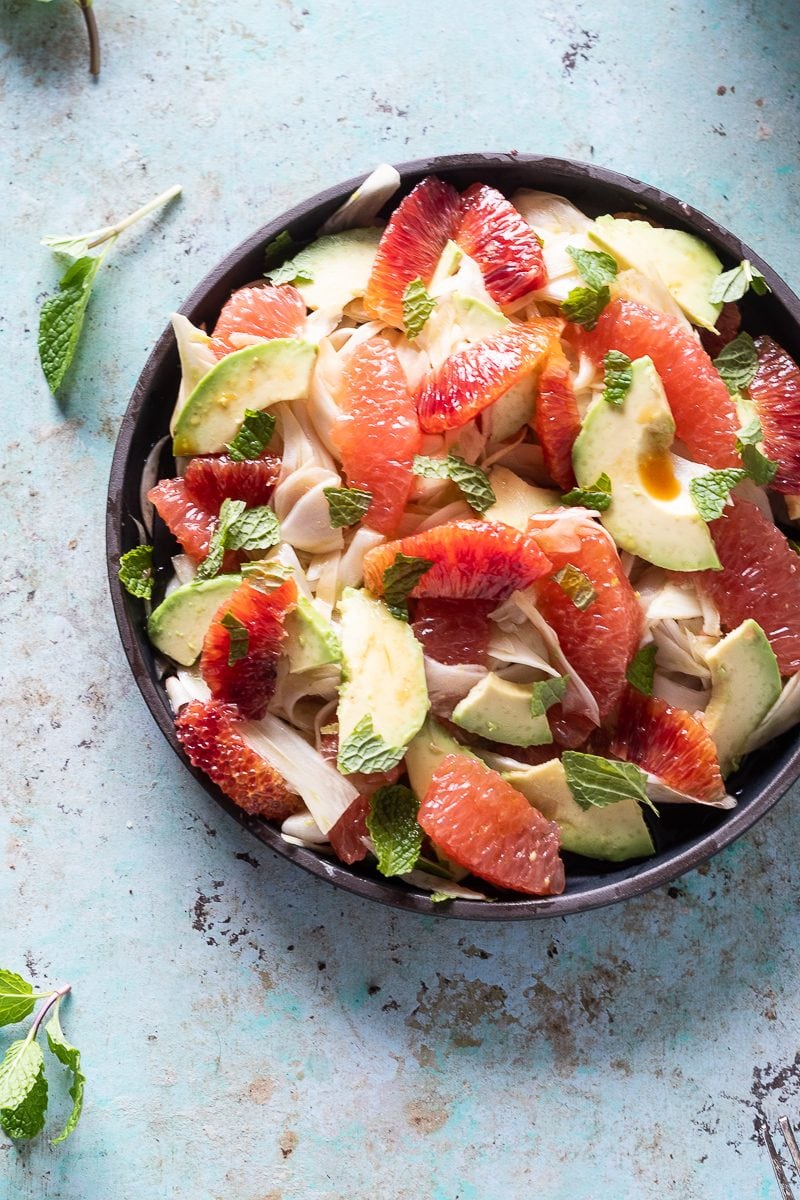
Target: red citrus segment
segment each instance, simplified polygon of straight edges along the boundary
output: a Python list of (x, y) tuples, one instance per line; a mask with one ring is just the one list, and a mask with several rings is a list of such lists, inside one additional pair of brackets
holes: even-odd
[(564, 867), (559, 854), (559, 830), (556, 824), (547, 820), (518, 792), (499, 775), (477, 760), (456, 753), (445, 757), (434, 772), (418, 813), (419, 825), (449, 859), (495, 886), (535, 895), (553, 895), (562, 893), (565, 883)]
[(368, 851), (363, 839), (369, 835), (366, 823), (366, 818), (369, 812), (369, 796), (359, 795), (331, 828), (328, 833), (328, 837), (335, 853), (340, 860), (349, 865), (364, 859)]
[(371, 549), (364, 558), (364, 580), (369, 590), (378, 597), (384, 593), (384, 573), (394, 562), (398, 554), (430, 560), (433, 565), (422, 577), (410, 593), (412, 597), (436, 597), (499, 600), (528, 585), (550, 570), (550, 562), (532, 538), (500, 523), (460, 520)]
[(475, 600), (461, 600), (431, 598), (418, 600), (414, 604), (412, 627), (417, 640), (422, 644), (425, 654), (442, 664), (456, 664), (471, 663), (486, 664), (489, 638), (489, 614), (495, 606), (495, 601)]
[(540, 243), (533, 230), (517, 210), (499, 191), (485, 184), (475, 183), (465, 191), (461, 198), (461, 217), (455, 240), (480, 266), (488, 292), (498, 305), (508, 305), (544, 285), (547, 275)]
[(421, 181), (400, 203), (393, 213), (381, 237), (364, 300), (365, 306), (371, 314), (397, 327), (403, 327), (403, 295), (408, 283), (418, 278), (428, 285), (447, 241), (454, 237), (458, 224), (460, 209), (460, 197), (451, 185), (434, 176), (429, 176)]
[(559, 342), (554, 341), (547, 355), (539, 377), (536, 405), (533, 423), (535, 431), (542, 448), (546, 468), (552, 478), (562, 490), (566, 491), (575, 486), (575, 477), (572, 464), (572, 448), (581, 427), (580, 415), (577, 407), (569, 364)]
[(243, 500), (248, 508), (267, 505), (280, 473), (281, 461), (276, 455), (267, 454), (258, 460), (236, 461), (227, 455), (207, 456), (197, 456), (189, 462), (184, 477), (184, 483), (188, 494), (198, 505), (217, 515), (224, 499)]
[(241, 735), (239, 714), (235, 706), (213, 701), (194, 700), (182, 707), (176, 719), (177, 735), (192, 765), (206, 773), (227, 796), (248, 813), (269, 819), (281, 820), (303, 807), (300, 798), (291, 792), (280, 774), (265, 760), (248, 746)]
[(778, 528), (752, 503), (737, 498), (733, 505), (726, 507), (724, 516), (711, 523), (710, 527), (722, 570), (697, 573), (698, 582), (718, 607), (724, 629), (732, 630), (748, 618), (754, 619), (763, 629), (777, 658), (782, 675), (790, 675), (800, 671), (800, 560)]
[(732, 399), (711, 360), (693, 334), (671, 316), (651, 309), (639, 302), (626, 299), (615, 299), (604, 309), (593, 332), (579, 332), (579, 343), (599, 363), (608, 350), (616, 349), (635, 359), (646, 355), (651, 358), (662, 381), (676, 425), (676, 437), (684, 442), (692, 459), (715, 467), (740, 466), (735, 449), (735, 441), (739, 423)]
[(148, 492), (148, 498), (186, 554), (197, 562), (205, 558), (216, 523), (216, 515), (196, 502), (189, 494), (184, 479), (163, 480)]
[(423, 380), (417, 392), (417, 409), (422, 430), (429, 433), (462, 427), (497, 400), (524, 376), (534, 371), (561, 327), (561, 322), (553, 318), (539, 318), (525, 324), (515, 324), (480, 341), (470, 344), (449, 357), (438, 370), (430, 373)]
[(616, 550), (610, 539), (600, 527), (587, 519), (577, 527), (569, 521), (570, 531), (563, 534), (564, 548), (559, 550), (557, 542), (566, 523), (555, 520), (548, 526), (537, 525), (531, 536), (541, 535), (553, 565), (553, 575), (569, 564), (577, 568), (587, 576), (595, 592), (595, 600), (584, 610), (579, 610), (554, 578), (541, 579), (537, 585), (539, 609), (557, 635), (566, 658), (597, 700), (602, 720), (613, 711), (624, 689), (626, 670), (638, 647), (643, 629), (643, 615), (632, 587), (624, 573)]
[(657, 777), (670, 787), (698, 799), (710, 801), (722, 798), (725, 793), (714, 742), (706, 729), (686, 711), (669, 705), (661, 699), (645, 695), (632, 687), (627, 687), (621, 705), (619, 721), (610, 752), (617, 757), (633, 763)]
[(733, 302), (727, 302), (723, 306), (716, 323), (717, 333), (705, 329), (699, 330), (702, 345), (712, 359), (716, 357), (724, 347), (737, 336), (741, 325), (741, 313), (738, 305)]
[(421, 435), (414, 405), (405, 376), (394, 349), (385, 339), (374, 339), (357, 347), (348, 360), (344, 370), (340, 406), (341, 415), (333, 428), (331, 437), (340, 454), (348, 485), (370, 491), (373, 498), (364, 520), (366, 525), (389, 536), (395, 533), (414, 482), (412, 467), (414, 456), (421, 448)]
[(233, 335), (240, 334), (269, 339), (298, 336), (306, 318), (306, 307), (301, 295), (295, 288), (289, 285), (274, 286), (262, 285), (241, 288), (232, 294), (223, 307), (214, 329), (212, 347), (219, 358), (244, 347), (237, 345)]
[[(284, 618), (294, 608), (297, 596), (296, 583), (290, 579), (271, 592), (264, 592), (245, 580), (220, 607), (206, 633), (200, 661), (201, 674), (216, 700), (237, 704), (243, 715), (256, 719), (262, 717), (275, 689), (278, 660), (285, 637)], [(235, 635), (223, 621), (227, 616), (244, 625), (247, 635), (246, 654), (230, 662), (232, 643), (235, 649)]]
[(758, 355), (758, 367), (749, 387), (750, 396), (756, 407), (764, 434), (764, 449), (767, 456), (780, 465), (772, 486), (777, 491), (787, 494), (800, 494), (800, 369), (791, 357), (770, 336), (761, 336), (755, 342)]

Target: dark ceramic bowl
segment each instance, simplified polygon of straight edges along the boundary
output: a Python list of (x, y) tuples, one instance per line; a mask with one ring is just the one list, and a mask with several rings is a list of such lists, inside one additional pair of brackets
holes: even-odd
[[(179, 382), (179, 362), (173, 332), (168, 328), (161, 336), (138, 381), (120, 429), (110, 477), (107, 514), (107, 556), (112, 599), (121, 637), (136, 683), (168, 743), (207, 792), (241, 824), (272, 849), (309, 872), (358, 895), (413, 912), (487, 921), (559, 916), (614, 903), (661, 885), (702, 863), (748, 830), (772, 807), (800, 773), (800, 741), (793, 730), (747, 758), (743, 767), (729, 782), (729, 789), (738, 799), (738, 807), (729, 813), (697, 806), (664, 808), (654, 830), (658, 852), (653, 858), (621, 867), (567, 855), (567, 887), (564, 895), (543, 900), (509, 895), (490, 904), (461, 900), (433, 907), (426, 895), (398, 881), (384, 879), (365, 866), (347, 867), (308, 850), (284, 843), (277, 829), (240, 811), (201, 773), (190, 766), (177, 740), (167, 698), (156, 677), (153, 654), (146, 635), (143, 605), (123, 592), (116, 575), (120, 554), (139, 543), (135, 520), (140, 519), (139, 488), (143, 465), (153, 445), (165, 435)], [(773, 270), (735, 236), (687, 204), (634, 179), (589, 165), (555, 158), (490, 153), (440, 157), (401, 165), (402, 188), (389, 207), (432, 171), (461, 189), (475, 181), (490, 183), (508, 195), (521, 186), (564, 194), (589, 214), (638, 210), (668, 225), (696, 233), (716, 249), (727, 269), (746, 257), (757, 265), (771, 285), (771, 295), (742, 301), (744, 327), (753, 333), (769, 331), (796, 359), (800, 359), (800, 302)], [(262, 274), (263, 247), (285, 228), (299, 241), (308, 240), (362, 180), (361, 175), (318, 194), (267, 224), (226, 257), (197, 287), (181, 310), (196, 324), (212, 325), (229, 293)], [(156, 535), (156, 561), (164, 573), (174, 547)], [(161, 475), (175, 473), (168, 448), (161, 464)]]

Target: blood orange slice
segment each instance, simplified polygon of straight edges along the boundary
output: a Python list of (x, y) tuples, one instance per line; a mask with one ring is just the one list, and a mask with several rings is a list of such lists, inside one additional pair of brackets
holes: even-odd
[(430, 598), (416, 601), (414, 605), (412, 628), (426, 655), (442, 664), (486, 663), (489, 638), (489, 614), (495, 606), (495, 601), (439, 599)]
[(376, 596), (384, 595), (384, 572), (393, 565), (398, 554), (426, 560), (432, 564), (409, 594), (413, 597), (438, 597), (501, 600), (515, 590), (526, 586), (550, 571), (550, 562), (532, 538), (500, 523), (464, 520), (452, 522), (372, 549), (364, 557), (364, 578), (366, 586)]
[(196, 502), (189, 494), (184, 479), (163, 480), (148, 492), (148, 498), (155, 507), (159, 515), (188, 556), (198, 562), (205, 558), (216, 523), (216, 515)]
[(544, 285), (547, 275), (540, 243), (534, 232), (518, 211), (499, 191), (485, 184), (475, 183), (461, 196), (461, 217), (455, 240), (480, 266), (488, 292), (498, 305), (508, 305)]
[(542, 448), (545, 464), (549, 474), (562, 490), (567, 491), (575, 485), (575, 477), (572, 464), (572, 448), (581, 427), (581, 423), (568, 362), (559, 342), (554, 341), (549, 350), (539, 377), (536, 405), (533, 423), (535, 431)]
[(359, 795), (350, 805), (328, 832), (328, 837), (335, 853), (340, 860), (349, 865), (364, 859), (368, 852), (363, 840), (369, 833), (366, 823), (370, 803), (368, 795)]
[(421, 436), (415, 408), (402, 367), (392, 346), (385, 339), (374, 339), (357, 347), (344, 368), (340, 410), (341, 414), (332, 431), (332, 439), (340, 454), (348, 484), (369, 491), (373, 498), (365, 518), (365, 524), (381, 533), (392, 535), (397, 528), (414, 482), (412, 467), (414, 456), (420, 450)]
[(397, 327), (403, 327), (403, 295), (408, 283), (418, 278), (428, 285), (446, 243), (454, 237), (458, 225), (460, 210), (460, 197), (451, 185), (434, 176), (429, 176), (421, 181), (401, 202), (392, 215), (380, 240), (364, 300), (365, 306), (371, 314)]
[(200, 662), (201, 673), (214, 698), (225, 702), (237, 704), (243, 715), (256, 719), (262, 717), (275, 689), (278, 660), (285, 637), (284, 619), (296, 603), (297, 589), (294, 580), (289, 579), (272, 592), (264, 592), (246, 580), (238, 587), (218, 610), (205, 636)]
[(237, 461), (227, 455), (211, 456), (197, 456), (189, 462), (184, 477), (184, 484), (189, 497), (205, 509), (217, 515), (224, 499), (243, 500), (248, 507), (257, 507), (267, 504), (280, 473), (281, 461), (276, 455), (267, 454), (258, 460)]
[(247, 335), (267, 339), (297, 336), (306, 320), (306, 306), (299, 292), (290, 285), (273, 286), (263, 285), (242, 288), (233, 293), (223, 307), (214, 329), (212, 347), (219, 358), (243, 347), (235, 341), (234, 335)]
[(716, 357), (724, 347), (737, 336), (741, 325), (741, 313), (738, 305), (732, 301), (724, 304), (716, 323), (717, 333), (704, 329), (699, 331), (701, 342), (704, 348), (712, 359)]
[(205, 772), (224, 793), (246, 812), (269, 819), (281, 820), (303, 807), (300, 798), (291, 792), (282, 777), (273, 767), (246, 744), (241, 734), (239, 713), (235, 706), (213, 701), (195, 700), (183, 706), (176, 718), (177, 735), (192, 765)]
[(547, 820), (518, 792), (499, 775), (477, 760), (451, 753), (445, 757), (433, 773), (430, 784), (418, 812), (419, 825), (450, 860), (496, 886), (535, 895), (553, 895), (562, 893), (565, 883), (564, 867), (559, 854), (559, 830), (556, 824)]
[(417, 410), (423, 432), (439, 432), (462, 427), (497, 400), (517, 382), (536, 369), (562, 325), (555, 318), (540, 318), (524, 324), (515, 324), (480, 341), (470, 344), (449, 357), (438, 370), (427, 375), (417, 392)]
[(723, 797), (725, 792), (714, 742), (706, 729), (686, 711), (671, 706), (658, 698), (647, 696), (632, 687), (627, 686), (621, 707), (619, 721), (610, 752), (617, 757), (632, 762), (660, 779), (671, 788), (701, 800), (712, 801)]
[(698, 582), (718, 607), (724, 629), (731, 630), (750, 617), (761, 625), (777, 658), (782, 675), (790, 675), (800, 671), (800, 557), (791, 549), (782, 533), (754, 504), (737, 498), (733, 505), (725, 508), (725, 515), (709, 525), (722, 569), (697, 573)]
[(787, 494), (800, 494), (800, 368), (781, 346), (768, 336), (761, 336), (755, 342), (758, 355), (758, 367), (749, 387), (750, 396), (756, 406), (764, 434), (764, 448), (768, 457), (780, 465), (772, 486), (777, 491)]
[(598, 363), (610, 349), (622, 351), (633, 359), (649, 355), (662, 381), (675, 422), (677, 438), (684, 442), (692, 459), (715, 467), (740, 466), (734, 445), (739, 423), (731, 396), (708, 355), (691, 332), (669, 315), (653, 310), (635, 300), (615, 299), (603, 310), (593, 331), (578, 333), (579, 343)]

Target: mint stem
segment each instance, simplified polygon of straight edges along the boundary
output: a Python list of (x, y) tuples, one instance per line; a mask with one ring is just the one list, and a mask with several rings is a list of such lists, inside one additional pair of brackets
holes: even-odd
[(115, 224), (97, 231), (97, 236), (88, 243), (88, 249), (92, 249), (106, 241), (117, 236), (132, 225), (159, 207), (167, 203), (179, 195), (182, 190), (181, 185), (174, 185), (154, 199)]
[(78, 0), (79, 5), (86, 25), (89, 43), (90, 59), (89, 69), (91, 74), (96, 77), (100, 74), (101, 58), (99, 32), (92, 5), (92, 0)]
[(36, 1037), (47, 1014), (54, 1005), (63, 997), (71, 991), (71, 984), (66, 984), (52, 993), (46, 1004), (40, 1010), (28, 1035), (28, 1041), (33, 1041)]

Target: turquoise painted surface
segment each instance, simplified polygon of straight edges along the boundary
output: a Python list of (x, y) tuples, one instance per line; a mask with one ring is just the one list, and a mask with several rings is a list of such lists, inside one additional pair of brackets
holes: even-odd
[[(0, 1195), (18, 1200), (298, 1200), (302, 1197), (490, 1200), (523, 1195), (604, 1200), (777, 1195), (755, 1128), (763, 1116), (800, 1115), (797, 858), (800, 832), (796, 791), (747, 839), (675, 886), (610, 911), (511, 929), (421, 921), (368, 906), (298, 874), (232, 825), (174, 761), (129, 681), (106, 595), (102, 533), (106, 482), (115, 430), (142, 362), (170, 312), (219, 258), (253, 228), (307, 194), (384, 160), (480, 148), (558, 153), (608, 164), (680, 194), (734, 228), (798, 287), (797, 26), (784, 3), (495, 5), (409, 0), (403, 5), (247, 0), (225, 7), (198, 0), (144, 6), (96, 0), (106, 59), (98, 85), (86, 76), (82, 23), (72, 4), (7, 0), (2, 13), (4, 240), (0, 334), (4, 374), (2, 421), (3, 786), (0, 790), (0, 961), (41, 979), (74, 983), (64, 1025), (83, 1050), (90, 1084), (80, 1132), (65, 1147), (0, 1145)], [(176, 180), (185, 184), (184, 200), (119, 245), (96, 286), (83, 347), (62, 403), (50, 399), (35, 363), (36, 306), (56, 282), (58, 268), (36, 241), (41, 232), (88, 227), (130, 210)], [(53, 1081), (57, 1109), (66, 1107), (61, 1081)]]

